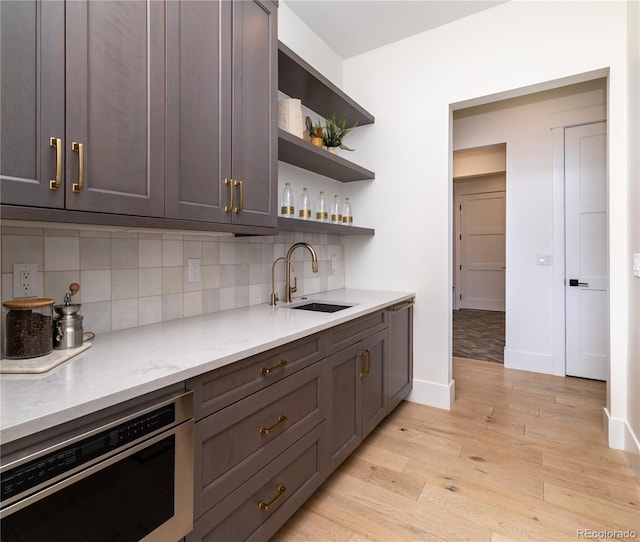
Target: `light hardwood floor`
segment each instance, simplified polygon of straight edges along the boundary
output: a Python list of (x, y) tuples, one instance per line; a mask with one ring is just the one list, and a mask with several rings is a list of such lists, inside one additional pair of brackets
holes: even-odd
[(640, 487), (623, 453), (608, 448), (602, 429), (605, 383), (580, 379), (556, 377), (506, 369), (500, 364), (454, 358), (456, 401), (451, 412), (404, 402), (377, 428), (273, 538), (273, 542), (312, 541), (332, 542), (395, 541), (564, 541), (594, 538), (602, 541), (603, 535), (632, 530), (640, 540)]

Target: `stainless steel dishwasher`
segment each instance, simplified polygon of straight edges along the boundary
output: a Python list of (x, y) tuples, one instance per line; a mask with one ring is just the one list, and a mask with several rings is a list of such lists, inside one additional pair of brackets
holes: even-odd
[(39, 450), (13, 454), (2, 458), (0, 469), (1, 502), (0, 511), (0, 530), (3, 542), (20, 541), (106, 541), (177, 541), (190, 532), (193, 525), (193, 392), (185, 392), (159, 400), (147, 407), (124, 413), (118, 419), (94, 423), (85, 431), (70, 438), (58, 438), (56, 443)]

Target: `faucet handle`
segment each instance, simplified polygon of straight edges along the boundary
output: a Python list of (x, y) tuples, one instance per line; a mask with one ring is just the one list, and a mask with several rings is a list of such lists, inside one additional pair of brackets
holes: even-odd
[(294, 277), (294, 285), (289, 287), (289, 291), (290, 293), (294, 293), (297, 292), (297, 277)]
[(270, 298), (270, 305), (273, 306), (277, 305), (277, 301), (279, 301), (279, 297), (277, 292), (272, 292)]

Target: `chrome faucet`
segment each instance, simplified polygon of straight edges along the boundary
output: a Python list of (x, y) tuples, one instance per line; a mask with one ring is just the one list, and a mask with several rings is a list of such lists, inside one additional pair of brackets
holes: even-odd
[(291, 294), (297, 291), (297, 277), (294, 277), (294, 285), (291, 287), (291, 257), (296, 248), (303, 247), (305, 248), (310, 252), (312, 260), (312, 271), (317, 274), (318, 270), (318, 262), (316, 253), (310, 244), (304, 242), (300, 242), (292, 245), (288, 251), (285, 260), (286, 269), (285, 276), (285, 303), (291, 303)]

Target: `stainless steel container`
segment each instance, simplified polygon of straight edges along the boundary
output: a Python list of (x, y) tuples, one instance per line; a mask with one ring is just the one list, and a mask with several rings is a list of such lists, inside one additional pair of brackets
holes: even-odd
[(53, 349), (64, 349), (78, 347), (83, 344), (83, 318), (79, 313), (82, 304), (71, 304), (71, 296), (78, 292), (80, 286), (76, 283), (72, 283), (69, 287), (69, 291), (64, 298), (64, 304), (54, 306), (55, 313), (53, 325)]
[(81, 307), (79, 303), (74, 305), (57, 305), (53, 307), (57, 314), (54, 318), (53, 333), (53, 349), (59, 349), (74, 348), (82, 345), (83, 341), (83, 317), (77, 313)]

